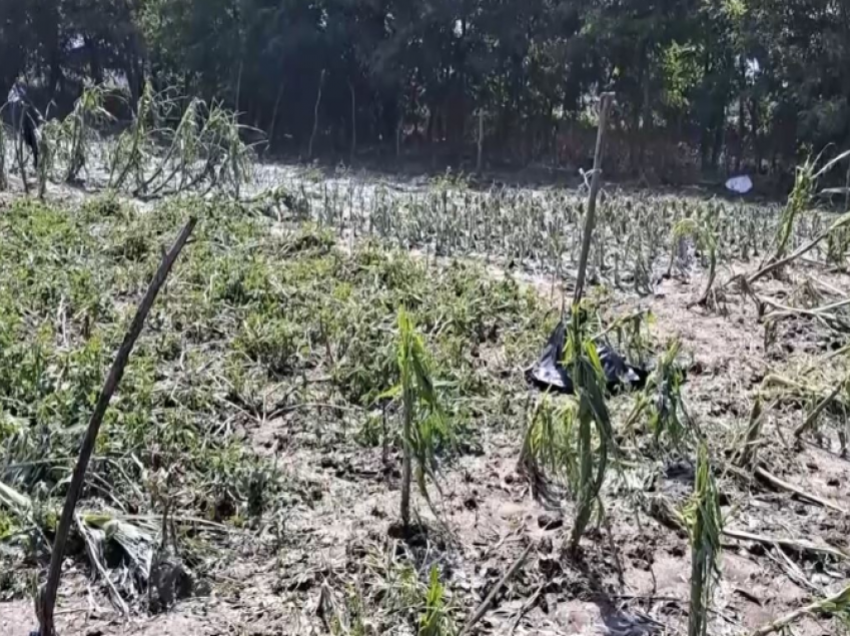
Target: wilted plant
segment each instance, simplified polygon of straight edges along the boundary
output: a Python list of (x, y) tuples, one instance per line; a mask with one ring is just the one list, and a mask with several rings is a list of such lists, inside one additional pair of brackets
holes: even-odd
[(554, 403), (549, 396), (544, 396), (537, 404), (531, 414), (525, 435), (518, 469), (530, 480), (534, 496), (553, 507), (559, 504), (557, 493), (552, 492), (547, 477), (548, 473), (565, 480), (573, 492), (577, 491), (579, 480), (579, 461), (576, 440), (576, 421), (578, 406), (574, 400), (570, 398)]
[(713, 476), (707, 448), (701, 443), (699, 450), (694, 492), (690, 501), (682, 514), (690, 536), (692, 566), (689, 617), (689, 636), (705, 636), (707, 632), (708, 614), (713, 594), (714, 586), (720, 575), (718, 564), (721, 547), (721, 539), (723, 524), (717, 488)]
[(671, 235), (671, 243), (670, 254), (666, 276), (670, 278), (675, 263), (677, 259), (682, 260), (683, 254), (686, 248), (686, 239), (690, 238), (694, 239), (699, 236), (700, 230), (698, 222), (693, 218), (686, 218), (677, 222), (673, 227)]
[(80, 98), (75, 102), (74, 109), (62, 123), (63, 150), (67, 163), (67, 168), (65, 180), (70, 182), (77, 179), (80, 171), (84, 168), (92, 144), (95, 124), (112, 120), (112, 115), (104, 108), (104, 100), (108, 93), (108, 89), (102, 85), (87, 83)]
[(777, 231), (776, 240), (776, 249), (770, 261), (777, 261), (786, 255), (788, 246), (793, 233), (795, 223), (798, 217), (808, 206), (815, 188), (815, 172), (817, 160), (808, 157), (802, 166), (797, 166), (794, 186), (783, 211)]
[(413, 320), (405, 309), (401, 307), (398, 318), (399, 338), (397, 349), (397, 359), (400, 378), (400, 384), (385, 395), (401, 394), (402, 402), (403, 429), (402, 433), (403, 459), (401, 506), (401, 519), (405, 528), (410, 528), (410, 494), (414, 460), (416, 464), (416, 480), (422, 495), (429, 501), (425, 477), (433, 474), (436, 463), (435, 453), (440, 442), (447, 440), (450, 432), (439, 402), (431, 371), (431, 365), (422, 337), (417, 333)]
[(689, 418), (685, 409), (681, 391), (681, 386), (684, 378), (676, 363), (681, 347), (680, 342), (674, 338), (670, 343), (647, 382), (646, 392), (650, 414), (649, 427), (657, 444), (665, 434), (674, 447), (680, 447), (683, 441), (691, 434)]
[(758, 447), (760, 441), (764, 411), (763, 408), (761, 395), (757, 395), (751, 412), (749, 424), (742, 438), (736, 442), (736, 449), (733, 461), (739, 468), (752, 468), (756, 462)]
[[(593, 341), (583, 337), (582, 309), (574, 305), (570, 329), (570, 334), (565, 353), (571, 369), (575, 390), (578, 397), (578, 431), (577, 446), (579, 461), (577, 493), (577, 509), (570, 540), (570, 550), (575, 554), (578, 550), (580, 540), (590, 520), (604, 482), (609, 458), (609, 452), (614, 444), (612, 427), (605, 399), (606, 385), (604, 372)], [(598, 443), (594, 443), (594, 437), (598, 438)]]
[(119, 136), (110, 164), (109, 186), (114, 189), (121, 189), (130, 175), (135, 175), (137, 187), (141, 187), (144, 177), (149, 131), (149, 123), (154, 105), (154, 96), (152, 86), (148, 80), (145, 85), (140, 98), (138, 107), (133, 119), (132, 125)]
[[(190, 173), (192, 167), (198, 158), (199, 132), (199, 110), (203, 103), (196, 97), (189, 102), (173, 135), (170, 146), (154, 171), (136, 188), (136, 193), (147, 193), (153, 184), (158, 181), (153, 193), (161, 191), (167, 186), (178, 173), (182, 176), (178, 191), (182, 190)], [(167, 171), (166, 177), (161, 176)]]
[(60, 134), (61, 124), (55, 120), (51, 120), (44, 124), (41, 129), (38, 138), (39, 159), (37, 175), (38, 181), (39, 197), (43, 199), (46, 193), (47, 184), (54, 167), (55, 139), (60, 138)]

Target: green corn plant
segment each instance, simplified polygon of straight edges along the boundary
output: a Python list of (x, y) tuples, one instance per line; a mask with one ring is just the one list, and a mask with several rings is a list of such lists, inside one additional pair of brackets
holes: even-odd
[(403, 448), (403, 460), (401, 506), (401, 519), (405, 528), (410, 528), (410, 495), (414, 461), (416, 464), (416, 480), (421, 494), (430, 502), (426, 486), (426, 475), (433, 476), (436, 463), (436, 451), (440, 443), (449, 439), (450, 433), (447, 421), (440, 406), (434, 382), (432, 378), (431, 364), (422, 337), (417, 333), (413, 319), (402, 307), (398, 317), (399, 339), (397, 347), (397, 360), (400, 377), (399, 385), (383, 395), (396, 395), (401, 393), (403, 422), (402, 440)]
[(711, 466), (706, 446), (701, 444), (699, 450), (694, 492), (682, 515), (690, 536), (692, 565), (688, 636), (705, 636), (707, 632), (707, 616), (711, 603), (714, 587), (720, 575), (718, 564), (720, 555), (723, 524), (717, 488), (711, 472)]
[(439, 573), (436, 566), (432, 566), (430, 571), (429, 582), (425, 597), (425, 605), (419, 619), (418, 636), (450, 636), (456, 633), (445, 599), (445, 589), (439, 578)]
[(144, 177), (145, 158), (149, 132), (149, 123), (154, 105), (154, 95), (152, 86), (148, 80), (145, 84), (131, 127), (120, 135), (110, 163), (110, 171), (109, 184), (112, 189), (121, 189), (130, 175), (135, 175), (137, 187), (141, 187)]
[[(578, 432), (577, 443), (578, 461), (577, 508), (570, 540), (570, 552), (577, 553), (580, 540), (590, 521), (604, 483), (609, 462), (609, 453), (614, 443), (612, 426), (605, 398), (606, 385), (604, 373), (593, 340), (583, 338), (584, 327), (580, 308), (574, 305), (569, 339), (565, 354), (571, 363), (575, 392), (578, 397)], [(598, 444), (594, 444), (594, 437), (598, 437)]]
[(64, 132), (67, 142), (66, 153), (68, 164), (65, 180), (69, 182), (76, 180), (85, 165), (92, 140), (93, 130), (92, 126), (98, 122), (111, 120), (112, 116), (104, 107), (104, 101), (108, 90), (102, 86), (87, 83), (82, 94), (75, 103), (74, 108), (63, 123)]
[(672, 339), (647, 382), (646, 393), (649, 403), (650, 420), (649, 428), (657, 445), (666, 436), (674, 448), (680, 448), (682, 444), (691, 434), (690, 420), (685, 409), (681, 391), (683, 379), (682, 373), (676, 363), (682, 344), (676, 339)]
[(562, 478), (568, 483), (572, 492), (576, 492), (579, 482), (579, 464), (576, 443), (576, 426), (578, 405), (573, 399), (565, 399), (556, 403), (545, 394), (532, 411), (524, 438), (518, 469), (530, 481), (533, 493), (536, 498), (553, 507), (559, 506), (559, 498), (550, 485), (547, 474)]
[(37, 174), (38, 180), (38, 192), (39, 198), (44, 199), (48, 182), (54, 166), (55, 139), (59, 138), (59, 131), (60, 125), (55, 120), (51, 120), (42, 126), (38, 139), (39, 161)]

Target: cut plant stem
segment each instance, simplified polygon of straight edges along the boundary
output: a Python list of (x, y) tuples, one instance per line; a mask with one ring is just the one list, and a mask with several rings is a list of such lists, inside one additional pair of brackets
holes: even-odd
[(139, 305), (130, 327), (125, 336), (90, 418), (66, 497), (64, 506), (53, 547), (47, 580), (35, 601), (37, 614), (41, 627), (40, 636), (55, 636), (54, 611), (65, 547), (71, 526), (74, 520), (76, 504), (81, 492), (88, 464), (94, 450), (99, 430), (110, 401), (122, 378), (132, 350), (142, 330), (148, 314), (174, 263), (185, 245), (197, 222), (197, 217), (192, 216), (182, 229), (171, 249), (165, 256)]

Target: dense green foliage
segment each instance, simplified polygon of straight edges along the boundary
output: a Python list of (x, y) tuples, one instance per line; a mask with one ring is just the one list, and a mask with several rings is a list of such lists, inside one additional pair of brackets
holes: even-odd
[(588, 99), (603, 88), (618, 92), (615, 141), (620, 152), (609, 170), (638, 171), (674, 179), (674, 167), (738, 168), (740, 163), (788, 168), (806, 145), (818, 150), (829, 142), (846, 147), (850, 111), (850, 19), (846, 3), (829, 0), (522, 0), (97, 0), (1, 0), (0, 5), (0, 95), (21, 75), (44, 88), (44, 104), (51, 95), (73, 101), (84, 77), (98, 81), (116, 74), (126, 77), (135, 104), (148, 77), (157, 88), (174, 87), (183, 94), (220, 99), (244, 112), (243, 121), (268, 132), (279, 149), (304, 153), (316, 124), (316, 152), (338, 151), (344, 158), (358, 142), (392, 148), (427, 141), (434, 151), (471, 154), (478, 131), (477, 112), (482, 109), (489, 158), (498, 152), (524, 160), (553, 160), (572, 166), (587, 159), (592, 140), (582, 124), (589, 124)]
[[(473, 417), (508, 427), (513, 409), (503, 398), (518, 379), (520, 362), (530, 356), (547, 324), (536, 296), (513, 280), (487, 281), (479, 267), (458, 264), (439, 271), (424, 261), (365, 245), (350, 253), (335, 246), (334, 235), (310, 225), (271, 232), (271, 222), (231, 203), (178, 199), (143, 213), (107, 198), (91, 200), (80, 209), (50, 206), (22, 198), (2, 210), (0, 230), (5, 238), (0, 253), (0, 484), (31, 498), (44, 513), (38, 524), (50, 535), (80, 439), (114, 351), (167, 243), (189, 209), (197, 212), (203, 220), (155, 306), (103, 424), (80, 507), (84, 511), (108, 510), (157, 516), (169, 501), (182, 517), (238, 526), (281, 514), (290, 504), (297, 505), (301, 488), (286, 480), (278, 466), (255, 452), (238, 433), (292, 413), (310, 414), (311, 436), (337, 435), (354, 445), (398, 447), (398, 434), (382, 440), (375, 410), (389, 389), (401, 382), (395, 340), (397, 307), (404, 303), (418, 318), (421, 337), (428, 342), (434, 378), (449, 400), (444, 413), (472, 445), (477, 434), (468, 423)], [(434, 462), (438, 433), (418, 421), (416, 457)], [(6, 509), (0, 491), (0, 544), (27, 524)]]

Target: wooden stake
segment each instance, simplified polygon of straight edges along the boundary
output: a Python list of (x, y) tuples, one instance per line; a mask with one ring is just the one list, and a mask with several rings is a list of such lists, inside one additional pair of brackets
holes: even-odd
[(164, 257), (140, 304), (115, 358), (88, 424), (68, 491), (53, 546), (47, 580), (36, 599), (36, 612), (40, 625), (40, 636), (55, 636), (54, 611), (66, 543), (74, 517), (76, 504), (81, 492), (88, 464), (93, 452), (100, 426), (110, 401), (121, 380), (132, 350), (142, 330), (148, 314), (174, 263), (185, 245), (197, 222), (197, 217), (192, 216), (182, 229), (170, 251)]
[(587, 207), (583, 231), (582, 244), (573, 304), (578, 304), (582, 299), (586, 276), (586, 272), (590, 246), (596, 219), (596, 201), (601, 184), (602, 165), (605, 134), (609, 109), (615, 94), (610, 92), (601, 94), (598, 130), (595, 150), (592, 180), (587, 202)]

